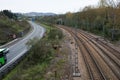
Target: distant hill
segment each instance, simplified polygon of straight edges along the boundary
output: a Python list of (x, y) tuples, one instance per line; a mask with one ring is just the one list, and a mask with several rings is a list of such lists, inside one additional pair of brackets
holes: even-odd
[(31, 12), (29, 13), (25, 13), (22, 15), (29, 16), (55, 16), (57, 14), (53, 13), (41, 13), (35, 12)]

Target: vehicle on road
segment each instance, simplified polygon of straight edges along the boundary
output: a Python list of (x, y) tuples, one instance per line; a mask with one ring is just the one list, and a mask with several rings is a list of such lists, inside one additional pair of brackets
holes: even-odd
[(0, 67), (4, 65), (7, 61), (7, 59), (6, 54), (9, 53), (9, 49), (7, 48), (4, 48), (0, 49)]

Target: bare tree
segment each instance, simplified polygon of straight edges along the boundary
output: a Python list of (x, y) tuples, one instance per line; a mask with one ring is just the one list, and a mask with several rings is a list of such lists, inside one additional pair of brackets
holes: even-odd
[(114, 0), (106, 0), (108, 5), (115, 8), (117, 7), (116, 2), (118, 1)]
[(99, 7), (105, 7), (109, 5), (107, 3), (106, 0), (100, 0), (99, 5)]

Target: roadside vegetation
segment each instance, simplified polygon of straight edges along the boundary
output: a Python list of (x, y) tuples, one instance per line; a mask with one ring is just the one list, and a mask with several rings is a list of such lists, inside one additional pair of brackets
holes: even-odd
[[(30, 26), (27, 21), (19, 21), (17, 18), (17, 14), (15, 14), (7, 10), (4, 10), (0, 12), (0, 45), (2, 45), (14, 39), (22, 36), (28, 32), (30, 28)], [(21, 34), (22, 33), (24, 34)]]
[(120, 15), (119, 17), (120, 13), (120, 4), (119, 2), (115, 2), (111, 0), (100, 0), (100, 1), (96, 7), (92, 6), (87, 6), (82, 10), (78, 11), (80, 12), (73, 13), (69, 12), (65, 14), (54, 16), (45, 17), (41, 18), (36, 18), (39, 19), (41, 21), (46, 22), (44, 21), (54, 24), (60, 24), (73, 27), (76, 28), (82, 29), (93, 33), (101, 36), (108, 39), (113, 41), (117, 41), (120, 40)]
[(31, 40), (26, 44), (29, 46), (27, 47), (32, 46), (30, 50), (28, 51), (28, 55), (15, 69), (10, 72), (11, 73), (7, 75), (3, 80), (61, 80), (61, 77), (65, 76), (65, 71), (69, 69), (65, 67), (68, 66), (68, 62), (67, 62), (68, 60), (67, 55), (69, 54), (65, 53), (65, 50), (60, 51), (60, 46), (62, 45), (60, 45), (63, 40), (64, 37), (61, 31), (52, 25), (46, 24), (41, 24), (46, 28), (46, 32), (45, 34), (41, 40), (39, 40), (36, 38), (32, 40)]

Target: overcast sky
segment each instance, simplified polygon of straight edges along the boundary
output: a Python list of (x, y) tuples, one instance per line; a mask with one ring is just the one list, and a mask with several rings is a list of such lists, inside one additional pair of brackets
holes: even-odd
[(29, 12), (48, 12), (59, 13), (57, 14), (61, 13), (65, 13), (71, 11), (69, 12), (74, 12), (78, 11), (84, 7), (90, 5), (97, 5), (99, 0), (0, 0), (0, 10), (2, 10), (7, 9), (12, 11), (13, 12), (20, 12), (24, 13)]

